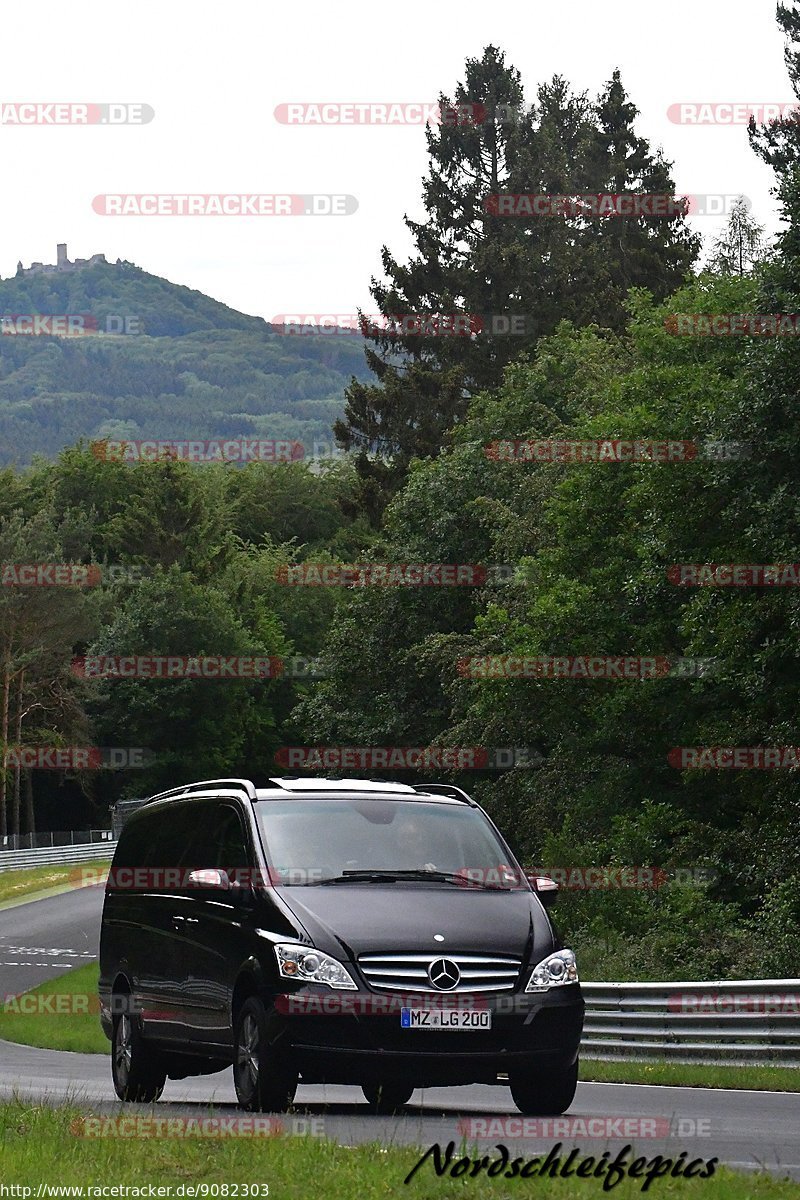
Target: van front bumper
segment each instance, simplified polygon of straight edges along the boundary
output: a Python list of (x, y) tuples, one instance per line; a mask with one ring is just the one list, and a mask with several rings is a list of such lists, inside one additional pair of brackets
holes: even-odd
[[(272, 1029), (290, 1050), (305, 1083), (357, 1083), (405, 1081), (418, 1087), (478, 1082), (493, 1083), (512, 1072), (559, 1070), (570, 1066), (578, 1056), (585, 1006), (578, 983), (537, 994), (518, 993), (464, 996), (430, 995), (403, 996), (365, 992), (335, 992), (326, 988), (308, 987), (273, 999)], [(402, 1007), (490, 1010), (491, 1029), (432, 1029), (404, 1027), (401, 1022)]]

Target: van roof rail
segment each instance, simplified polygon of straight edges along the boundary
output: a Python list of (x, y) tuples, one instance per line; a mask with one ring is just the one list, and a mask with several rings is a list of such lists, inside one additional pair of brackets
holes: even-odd
[(178, 796), (197, 791), (213, 789), (227, 788), (245, 793), (252, 800), (257, 799), (257, 791), (252, 781), (239, 778), (226, 778), (195, 782), (170, 789), (149, 797), (146, 803)]
[(462, 800), (472, 806), (476, 806), (476, 802), (461, 788), (454, 785), (446, 784), (433, 784), (418, 784), (412, 785), (414, 791), (436, 794), (441, 794), (453, 798)]

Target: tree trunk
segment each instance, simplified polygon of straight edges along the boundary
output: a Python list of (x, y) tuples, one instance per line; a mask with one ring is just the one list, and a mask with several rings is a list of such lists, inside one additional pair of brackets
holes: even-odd
[(32, 771), (29, 767), (25, 772), (25, 798), (26, 820), (26, 832), (29, 834), (36, 834), (36, 828), (33, 793), (32, 780)]
[[(10, 824), (10, 833), (14, 835), (20, 833), (20, 801), (21, 767), (19, 753), (14, 764), (14, 772)], [(18, 748), (21, 744), (23, 712), (23, 694), (25, 670), (20, 670), (17, 694), (17, 705), (15, 727), (15, 744)]]
[(11, 663), (10, 644), (7, 640), (4, 650), (2, 664), (2, 698), (0, 702), (0, 745), (2, 749), (2, 755), (0, 759), (0, 837), (4, 837), (7, 833), (7, 784), (8, 738), (10, 694), (11, 678)]

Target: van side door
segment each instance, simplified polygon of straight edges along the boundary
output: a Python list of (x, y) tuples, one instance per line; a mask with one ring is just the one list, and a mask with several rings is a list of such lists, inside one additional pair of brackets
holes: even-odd
[(183, 966), (183, 1018), (188, 1042), (212, 1048), (232, 1048), (232, 1031), (230, 1021), (232, 994), (238, 968), (252, 950), (252, 929), (255, 909), (251, 888), (255, 859), (243, 815), (234, 799), (194, 801), (195, 833), (192, 843), (192, 862), (186, 866), (198, 871), (223, 870), (234, 884), (229, 891), (199, 884), (183, 892), (181, 913), (183, 917), (181, 954)]

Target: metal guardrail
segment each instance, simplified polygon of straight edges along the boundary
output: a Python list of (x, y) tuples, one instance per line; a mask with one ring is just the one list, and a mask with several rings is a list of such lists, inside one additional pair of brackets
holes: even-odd
[(800, 1067), (800, 979), (776, 979), (699, 982), (653, 983), (582, 983), (586, 1009), (581, 1055), (585, 1058), (609, 1061), (641, 1060), (712, 1065), (764, 1065)]
[(117, 843), (109, 839), (99, 842), (17, 851), (0, 851), (0, 873), (11, 870), (62, 864), (79, 863), (96, 860), (111, 860)]
[(64, 846), (83, 845), (91, 843), (115, 840), (117, 835), (108, 829), (86, 829), (80, 830), (45, 832), (0, 836), (0, 859), (5, 851), (36, 850), (44, 848), (56, 848)]

